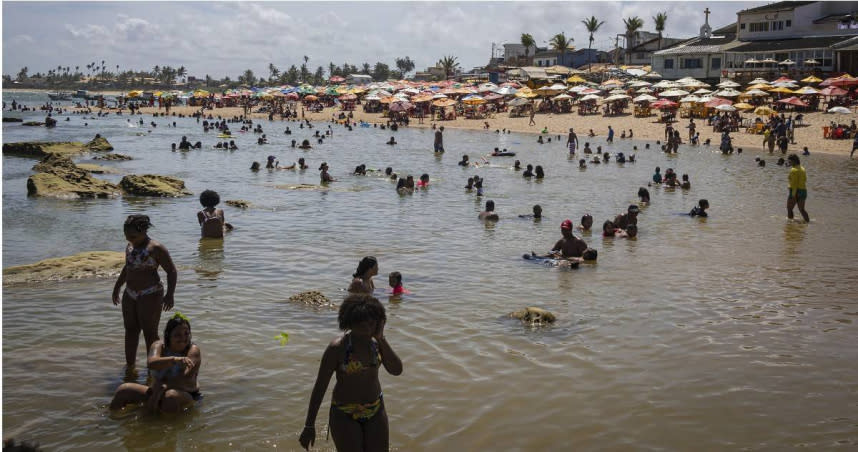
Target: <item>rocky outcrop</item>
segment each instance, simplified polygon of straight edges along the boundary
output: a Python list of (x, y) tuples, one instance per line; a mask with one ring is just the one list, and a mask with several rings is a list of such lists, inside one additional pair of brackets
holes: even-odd
[(109, 182), (93, 178), (88, 171), (76, 166), (68, 157), (58, 154), (50, 154), (32, 168), (37, 173), (29, 177), (27, 181), (28, 195), (66, 199), (73, 198), (105, 198), (119, 195), (120, 191), (117, 186)]
[(126, 160), (133, 160), (133, 157), (127, 155), (115, 153), (108, 153), (110, 154), (100, 155), (93, 158), (95, 160), (105, 160), (109, 161), (113, 160), (117, 161)]
[(148, 175), (128, 175), (122, 178), (119, 185), (126, 193), (141, 196), (170, 197), (177, 197), (191, 195), (192, 193), (185, 188), (185, 183), (179, 179), (165, 176), (146, 174)]
[(106, 139), (97, 134), (96, 137), (85, 145), (86, 149), (93, 152), (103, 152), (112, 151), (114, 148)]
[(244, 200), (229, 200), (225, 201), (226, 206), (227, 205), (238, 208), (245, 209), (249, 208), (252, 204), (251, 202)]
[(75, 166), (90, 173), (97, 174), (115, 174), (120, 173), (114, 168), (108, 167), (95, 164), (89, 164), (79, 163)]
[(5, 116), (2, 118), (2, 122), (23, 122), (23, 119), (21, 118), (9, 117)]
[(83, 143), (77, 142), (18, 142), (14, 143), (3, 143), (3, 155), (10, 155), (37, 158), (41, 159), (51, 154), (56, 154), (68, 156), (72, 156), (80, 154), (86, 151)]
[(528, 307), (522, 310), (513, 312), (509, 314), (510, 317), (519, 319), (524, 323), (535, 326), (554, 323), (556, 319), (554, 314), (541, 308), (533, 307)]
[(112, 251), (92, 251), (64, 257), (47, 259), (32, 264), (10, 267), (3, 269), (3, 285), (9, 285), (73, 279), (114, 277), (119, 274), (125, 263), (124, 253)]
[(44, 126), (45, 124), (44, 122), (32, 121), (22, 122), (22, 126), (29, 126), (33, 127)]

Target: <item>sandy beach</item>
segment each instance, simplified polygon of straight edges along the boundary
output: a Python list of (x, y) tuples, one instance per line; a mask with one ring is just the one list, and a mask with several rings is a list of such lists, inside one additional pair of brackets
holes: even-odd
[[(569, 128), (575, 128), (581, 147), (588, 141), (587, 133), (592, 128), (597, 137), (606, 137), (608, 124), (615, 129), (615, 144), (621, 143), (620, 135), (624, 131), (633, 130), (635, 140), (656, 142), (664, 140), (665, 124), (657, 122), (658, 116), (641, 118), (631, 115), (605, 117), (598, 115), (581, 116), (575, 113), (567, 114), (537, 114), (535, 118), (536, 125), (529, 126), (529, 117), (510, 118), (506, 112), (489, 119), (467, 119), (460, 117), (455, 120), (436, 122), (448, 129), (460, 129), (483, 130), (485, 121), (489, 123), (490, 131), (506, 129), (514, 132), (539, 134), (543, 128), (547, 127), (551, 136), (561, 135), (561, 139), (565, 142)], [(855, 115), (839, 115), (814, 112), (804, 114), (804, 124), (795, 128), (795, 144), (790, 145), (789, 152), (800, 152), (806, 145), (811, 153), (824, 153), (848, 156), (852, 148), (852, 140), (822, 139), (822, 127), (832, 121), (847, 123), (853, 119)], [(740, 131), (731, 133), (734, 148), (762, 150), (763, 136)], [(711, 146), (717, 147), (720, 142), (720, 133), (713, 132), (712, 127), (706, 126), (703, 120), (695, 119), (702, 143), (707, 139), (713, 140)], [(378, 113), (365, 113), (359, 108), (353, 112), (355, 122), (383, 123), (387, 120)], [(314, 121), (328, 121), (342, 111), (337, 108), (327, 108), (319, 113), (305, 112), (305, 118)], [(241, 107), (227, 107), (213, 110), (207, 110), (207, 114), (229, 118), (244, 114)], [(198, 107), (177, 106), (171, 108), (171, 113), (190, 115), (198, 111)], [(684, 142), (688, 142), (687, 131), (688, 119), (684, 118), (672, 125), (681, 131)], [(431, 122), (427, 120), (421, 125), (414, 118), (409, 127), (431, 127)], [(140, 108), (144, 114), (150, 115), (164, 109), (152, 108)], [(253, 119), (267, 119), (267, 113), (251, 113)]]

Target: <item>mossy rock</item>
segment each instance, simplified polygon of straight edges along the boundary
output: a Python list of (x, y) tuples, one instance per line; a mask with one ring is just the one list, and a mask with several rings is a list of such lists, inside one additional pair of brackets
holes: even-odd
[(23, 122), (23, 119), (21, 118), (9, 117), (5, 116), (2, 118), (2, 122)]
[(63, 199), (86, 198), (105, 198), (117, 196), (121, 193), (116, 185), (109, 182), (93, 178), (89, 172), (76, 166), (68, 157), (57, 154), (50, 154), (32, 168), (38, 172), (27, 179), (28, 195)]
[(227, 205), (238, 208), (245, 209), (249, 208), (252, 204), (251, 202), (244, 200), (229, 200), (225, 201), (226, 206)]
[(115, 174), (120, 173), (115, 168), (103, 166), (95, 164), (86, 164), (80, 163), (75, 166), (86, 171), (90, 173), (97, 174)]
[(75, 254), (71, 256), (47, 259), (31, 264), (10, 267), (3, 269), (3, 285), (23, 284), (86, 278), (104, 278), (117, 276), (121, 271), (125, 262), (125, 256), (123, 252), (107, 251), (92, 251)]
[(330, 299), (320, 292), (318, 291), (312, 290), (299, 293), (289, 297), (289, 301), (315, 307), (328, 307), (333, 306)]
[(13, 143), (3, 143), (3, 155), (10, 155), (37, 158), (43, 158), (50, 154), (57, 154), (67, 156), (72, 156), (80, 154), (86, 151), (83, 143), (77, 142), (17, 142)]
[(120, 181), (119, 186), (129, 194), (141, 196), (170, 197), (178, 197), (192, 195), (192, 192), (185, 189), (185, 184), (182, 180), (175, 178), (166, 176), (146, 174), (148, 175), (127, 175)]
[(103, 155), (97, 156), (92, 159), (96, 160), (117, 161), (133, 160), (133, 157), (127, 155), (115, 153), (110, 153)]
[(522, 310), (513, 312), (509, 314), (510, 317), (519, 319), (523, 323), (533, 326), (545, 325), (554, 323), (556, 320), (556, 316), (552, 313), (544, 309), (536, 307), (528, 307)]
[(23, 121), (22, 126), (28, 126), (33, 127), (44, 126), (45, 124), (44, 122), (32, 121), (27, 121), (29, 122), (24, 122)]
[(100, 136), (93, 139), (93, 140), (86, 144), (86, 149), (90, 151), (97, 152), (104, 152), (111, 151), (115, 148), (103, 137)]

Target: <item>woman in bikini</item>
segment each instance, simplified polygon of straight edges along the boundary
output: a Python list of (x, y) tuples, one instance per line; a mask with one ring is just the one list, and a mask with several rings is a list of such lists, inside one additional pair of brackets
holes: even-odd
[(200, 196), (200, 202), (204, 209), (198, 212), (197, 216), (201, 229), (201, 235), (205, 238), (224, 238), (224, 230), (231, 230), (232, 226), (225, 222), (225, 218), (223, 210), (215, 207), (221, 201), (218, 193), (212, 190), (204, 190)]
[[(126, 249), (126, 262), (114, 287), (112, 299), (114, 305), (122, 304), (122, 309), (125, 332), (125, 351), (126, 363), (129, 370), (135, 367), (136, 356), (141, 329), (145, 337), (147, 354), (153, 343), (158, 339), (157, 330), (162, 309), (166, 311), (172, 309), (174, 302), (173, 298), (177, 279), (177, 271), (167, 250), (162, 244), (151, 239), (146, 233), (152, 225), (147, 215), (130, 215), (124, 223), (124, 233), (129, 243)], [(157, 270), (159, 266), (167, 273), (167, 288), (165, 292)], [(125, 289), (120, 300), (120, 290), (124, 284)]]
[(367, 256), (361, 260), (353, 276), (353, 280), (348, 289), (348, 292), (357, 294), (358, 293), (372, 294), (375, 288), (372, 277), (378, 274), (378, 264), (376, 258), (372, 256)]
[(385, 451), (389, 449), (389, 428), (378, 373), (381, 364), (392, 375), (399, 376), (403, 370), (402, 362), (385, 339), (384, 330), (386, 319), (385, 309), (377, 299), (365, 294), (355, 294), (346, 298), (340, 307), (338, 316), (339, 326), (344, 334), (330, 343), (323, 355), (316, 381), (312, 392), (305, 424), (299, 440), (301, 445), (306, 449), (315, 443), (315, 425), (316, 417), (332, 375), (336, 373), (329, 418), (330, 432), (338, 451)]
[(136, 383), (125, 383), (119, 386), (110, 405), (110, 410), (120, 410), (128, 404), (145, 402), (147, 407), (154, 412), (176, 413), (180, 412), (201, 398), (197, 378), (201, 362), (200, 348), (191, 341), (191, 326), (188, 318), (177, 312), (167, 323), (164, 333), (164, 341), (157, 340), (151, 348), (148, 358), (148, 366), (153, 378), (152, 386), (147, 386)]

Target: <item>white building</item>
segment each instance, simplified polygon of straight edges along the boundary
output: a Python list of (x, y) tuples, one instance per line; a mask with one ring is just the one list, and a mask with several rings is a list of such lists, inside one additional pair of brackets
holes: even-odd
[(727, 49), (739, 44), (736, 40), (736, 24), (731, 24), (713, 31), (708, 23), (709, 8), (704, 11), (706, 18), (698, 36), (678, 43), (666, 49), (654, 52), (651, 60), (652, 70), (660, 74), (666, 79), (678, 79), (686, 77), (691, 77), (702, 80), (706, 79), (717, 80), (723, 75), (725, 57)]
[(508, 65), (513, 65), (524, 66), (528, 65), (527, 59), (531, 58), (536, 54), (537, 50), (535, 46), (531, 46), (527, 51), (527, 58), (525, 54), (525, 46), (519, 43), (503, 43), (504, 53), (504, 63)]

